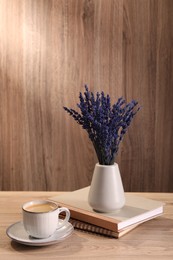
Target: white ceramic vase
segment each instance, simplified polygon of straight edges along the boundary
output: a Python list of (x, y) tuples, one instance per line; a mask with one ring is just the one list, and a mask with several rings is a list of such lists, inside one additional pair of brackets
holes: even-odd
[(100, 165), (98, 162), (95, 166), (88, 197), (88, 202), (91, 207), (96, 211), (101, 212), (110, 212), (114, 211), (123, 207), (125, 203), (125, 197), (124, 190), (118, 164), (116, 163), (113, 165)]

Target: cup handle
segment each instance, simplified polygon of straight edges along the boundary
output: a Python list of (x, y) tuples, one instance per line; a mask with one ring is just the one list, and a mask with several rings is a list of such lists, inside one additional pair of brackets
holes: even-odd
[(59, 215), (61, 212), (65, 212), (66, 214), (65, 218), (60, 225), (59, 223), (57, 229), (61, 228), (63, 226), (69, 221), (70, 217), (70, 212), (67, 208), (63, 207), (59, 208), (58, 209), (58, 217), (59, 219)]

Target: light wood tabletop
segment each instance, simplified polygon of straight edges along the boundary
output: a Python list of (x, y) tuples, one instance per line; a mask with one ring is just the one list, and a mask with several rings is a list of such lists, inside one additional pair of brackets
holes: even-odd
[(165, 202), (164, 211), (163, 215), (140, 225), (138, 227), (119, 239), (105, 237), (100, 235), (75, 230), (71, 236), (62, 242), (50, 246), (38, 247), (28, 246), (19, 244), (11, 240), (6, 234), (6, 229), (12, 224), (22, 219), (21, 207), (23, 203), (35, 199), (42, 198), (46, 199), (59, 194), (61, 192), (0, 192), (0, 259), (4, 260), (29, 259), (33, 260), (38, 259), (42, 260), (47, 259), (71, 259), (69, 260), (78, 259), (120, 259), (127, 260), (160, 259), (164, 260), (169, 259), (173, 259), (173, 193), (134, 193), (141, 196)]

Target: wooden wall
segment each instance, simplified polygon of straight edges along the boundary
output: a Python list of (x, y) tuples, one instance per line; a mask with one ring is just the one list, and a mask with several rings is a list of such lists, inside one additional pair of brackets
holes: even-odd
[(86, 82), (92, 91), (96, 92), (103, 90), (110, 95), (114, 103), (118, 97), (123, 96), (129, 101), (134, 98), (138, 100), (142, 108), (134, 120), (121, 146), (117, 157), (124, 185), (125, 191), (173, 191), (173, 54), (173, 0), (167, 0), (4, 0), (0, 0), (0, 190), (73, 190), (89, 185), (97, 158), (86, 133), (65, 112), (62, 107), (66, 106), (76, 108), (79, 92), (84, 90), (83, 86)]

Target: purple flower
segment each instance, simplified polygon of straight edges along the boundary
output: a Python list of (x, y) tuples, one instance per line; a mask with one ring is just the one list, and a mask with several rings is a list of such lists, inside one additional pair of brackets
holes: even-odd
[(110, 96), (104, 94), (104, 92), (99, 93), (97, 92), (96, 96), (91, 92), (88, 89), (87, 85), (85, 85), (85, 89), (84, 96), (80, 91), (79, 97), (80, 103), (77, 105), (80, 110), (80, 113), (72, 109), (65, 107), (64, 108), (77, 122), (79, 124), (88, 132), (89, 137), (93, 144), (98, 158), (99, 163), (103, 165), (110, 165), (114, 164), (115, 158), (118, 151), (119, 145), (123, 138), (135, 114), (139, 111), (140, 107), (137, 107), (138, 103), (137, 101), (133, 100), (130, 103), (126, 104), (126, 101), (121, 97), (111, 108), (111, 103)]

